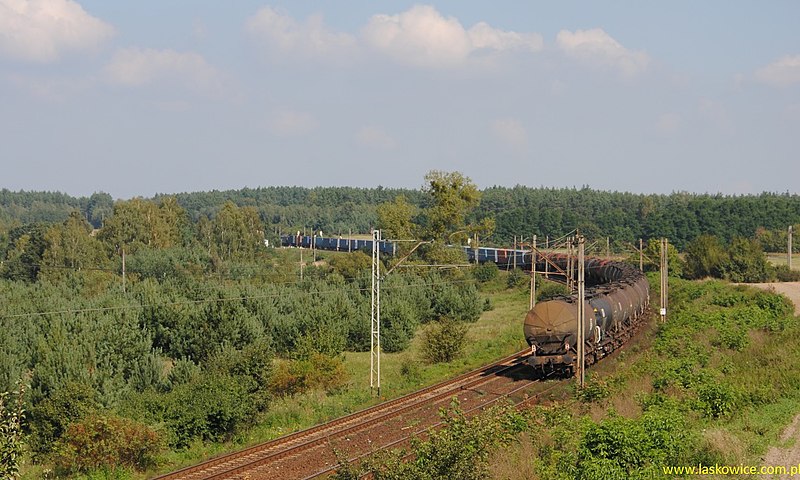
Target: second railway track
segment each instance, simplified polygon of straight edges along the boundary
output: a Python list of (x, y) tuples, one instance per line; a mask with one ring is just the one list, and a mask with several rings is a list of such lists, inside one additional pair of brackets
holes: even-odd
[(157, 480), (260, 479), (304, 479), (330, 473), (338, 462), (334, 448), (351, 458), (357, 458), (367, 453), (402, 444), (413, 436), (439, 424), (438, 409), (456, 396), (465, 410), (473, 411), (529, 387), (536, 379), (521, 373), (526, 369), (521, 362), (528, 350), (507, 357), (484, 367), (466, 373), (449, 380), (320, 425), (260, 444), (158, 477)]

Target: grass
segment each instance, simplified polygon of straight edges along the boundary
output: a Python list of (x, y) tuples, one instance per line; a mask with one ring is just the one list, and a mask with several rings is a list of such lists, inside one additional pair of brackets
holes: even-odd
[[(775, 266), (787, 265), (788, 261), (788, 257), (786, 252), (781, 253), (766, 253), (766, 255), (768, 262)], [(792, 254), (792, 270), (800, 270), (800, 254)]]

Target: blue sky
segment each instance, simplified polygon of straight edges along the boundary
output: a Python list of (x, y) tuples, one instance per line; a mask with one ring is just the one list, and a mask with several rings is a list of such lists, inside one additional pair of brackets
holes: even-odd
[(103, 190), (118, 198), (159, 193), (279, 185), (332, 185), (420, 187), (424, 173), (433, 169), (462, 171), (479, 185), (588, 186), (599, 189), (652, 193), (679, 191), (723, 193), (796, 192), (800, 173), (800, 3), (791, 1), (617, 2), (379, 2), (140, 1), (0, 0), (0, 188), (61, 191), (80, 196)]

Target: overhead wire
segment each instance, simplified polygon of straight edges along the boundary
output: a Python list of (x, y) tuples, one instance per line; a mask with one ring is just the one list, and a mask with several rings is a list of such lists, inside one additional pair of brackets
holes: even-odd
[[(285, 296), (285, 291), (271, 294), (192, 300), (173, 302), (146, 304), (123, 305), (111, 307), (93, 307), (77, 309), (56, 310), (41, 312), (28, 312), (24, 313), (0, 315), (1, 319), (18, 318), (65, 314), (75, 314), (127, 310), (133, 310), (160, 307), (191, 305), (264, 299)], [(473, 282), (472, 278), (462, 280), (451, 280), (443, 282), (423, 283), (410, 285), (382, 287), (382, 290), (398, 290)], [(302, 295), (329, 295), (349, 290), (360, 293), (369, 292), (370, 288), (358, 288), (354, 290), (348, 289), (346, 285), (340, 288), (324, 291), (298, 291)], [(70, 269), (78, 271), (82, 270), (117, 271), (96, 267), (75, 267), (46, 265), (45, 268), (53, 268)], [(301, 285), (308, 280), (295, 280), (285, 282), (270, 282), (269, 286), (278, 286)], [(420, 267), (464, 267), (471, 266), (470, 264), (448, 265), (409, 265)], [(365, 275), (358, 277), (341, 277), (351, 281), (365, 280), (369, 277)], [(589, 248), (593, 248), (598, 242), (594, 242)], [(511, 258), (508, 258), (508, 267), (510, 267)], [(218, 277), (213, 272), (209, 277)], [(589, 267), (589, 270), (602, 267)], [(557, 272), (552, 272), (551, 275), (557, 275)], [(565, 239), (566, 235), (559, 238)], [(45, 265), (36, 265), (40, 267)]]

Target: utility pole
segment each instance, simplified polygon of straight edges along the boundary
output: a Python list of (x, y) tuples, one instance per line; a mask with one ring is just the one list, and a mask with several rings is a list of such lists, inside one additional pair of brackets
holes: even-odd
[(566, 253), (567, 257), (566, 268), (566, 279), (567, 285), (570, 290), (570, 293), (572, 293), (573, 286), (572, 279), (573, 271), (572, 273), (571, 252), (571, 237), (566, 237)]
[(585, 306), (584, 302), (585, 292), (585, 275), (584, 256), (585, 238), (581, 235), (577, 235), (578, 246), (577, 263), (577, 287), (578, 291), (577, 296), (577, 323), (577, 368), (576, 372), (578, 377), (579, 386), (583, 389), (585, 380)]
[(661, 238), (661, 268), (660, 309), (661, 322), (665, 322), (667, 313), (668, 303), (668, 240), (665, 238)]
[(537, 236), (533, 234), (532, 238), (531, 251), (531, 265), (530, 296), (530, 309), (534, 308), (536, 301), (536, 283), (535, 279), (536, 271), (536, 250)]
[(380, 397), (381, 384), (380, 379), (380, 354), (381, 350), (380, 343), (380, 268), (379, 243), (381, 239), (381, 232), (377, 229), (373, 231), (372, 261), (371, 302), (371, 339), (370, 362), (370, 389), (374, 392), (377, 387), (377, 396)]
[[(545, 278), (549, 280), (549, 262), (545, 262)], [(546, 239), (545, 250), (549, 250), (549, 235), (546, 235)]]
[(568, 237), (567, 249), (568, 285), (571, 291), (574, 291), (576, 277), (574, 255), (574, 243), (575, 237)]
[(787, 260), (788, 268), (791, 272), (792, 268), (792, 248), (793, 244), (792, 243), (793, 227), (791, 224), (788, 228), (788, 248), (787, 255), (788, 253)]

